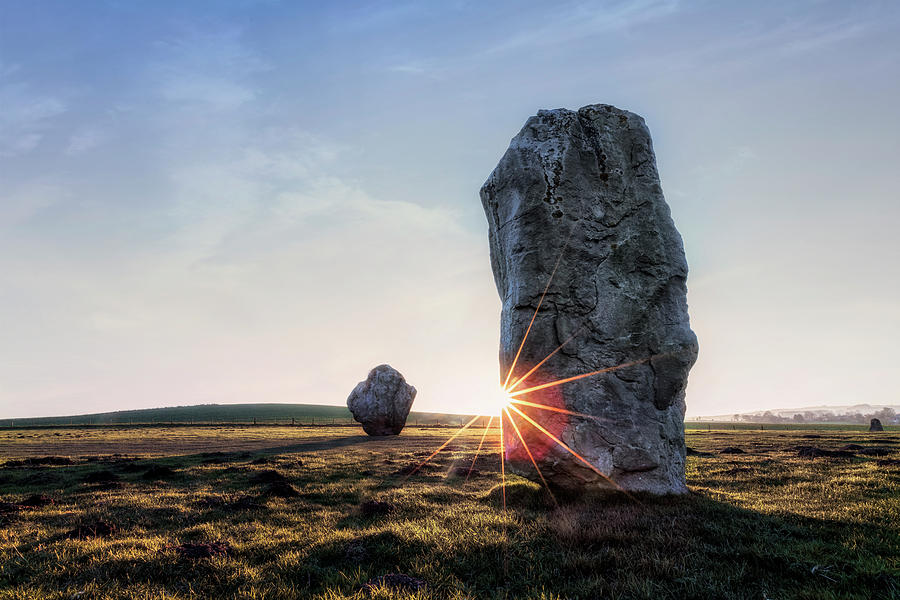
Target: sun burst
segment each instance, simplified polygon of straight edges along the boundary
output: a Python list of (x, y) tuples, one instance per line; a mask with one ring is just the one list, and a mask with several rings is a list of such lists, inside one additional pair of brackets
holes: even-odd
[(513, 400), (508, 391), (502, 387), (498, 387), (497, 391), (492, 397), (488, 399), (485, 405), (486, 410), (484, 416), (499, 416), (510, 404)]
[(406, 475), (404, 481), (418, 471), (479, 419), (489, 418), (465, 479), (467, 483), (480, 455), (494, 419), (498, 420), (498, 445), (500, 453), (501, 493), (503, 510), (506, 511), (506, 464), (508, 448), (504, 436), (505, 428), (504, 421), (508, 422), (550, 496), (556, 501), (549, 484), (544, 475), (516, 420), (517, 417), (597, 474), (612, 486), (634, 500), (635, 498), (594, 465), (565, 443), (538, 421), (536, 415), (529, 415), (519, 407), (524, 407), (602, 422), (603, 418), (521, 398), (524, 396), (579, 380), (639, 365), (664, 355), (656, 355), (572, 376), (562, 378), (519, 389), (535, 372), (585, 329), (584, 324), (560, 345), (520, 377), (513, 380), (513, 374), (533, 326), (574, 231), (573, 227), (547, 281), (527, 328), (503, 382), (494, 396), (484, 400), (485, 412), (476, 415), (457, 431), (435, 451)]

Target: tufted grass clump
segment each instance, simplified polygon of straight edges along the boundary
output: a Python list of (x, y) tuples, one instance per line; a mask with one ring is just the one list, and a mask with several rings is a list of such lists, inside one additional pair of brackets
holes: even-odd
[[(900, 465), (900, 432), (869, 433), (836, 429), (811, 431), (689, 430), (687, 474), (691, 494), (677, 497), (549, 495), (538, 483), (507, 473), (505, 510), (496, 436), (489, 435), (475, 475), (465, 480), (483, 429), (465, 433), (428, 466), (409, 474), (455, 430), (447, 428), (407, 428), (400, 437), (370, 438), (347, 428), (225, 427), (42, 429), (0, 431), (0, 599), (228, 598), (337, 600), (355, 598), (518, 599), (555, 600), (584, 598), (835, 599), (900, 598)], [(887, 448), (888, 455), (868, 455), (859, 449), (832, 453), (850, 446)], [(826, 452), (800, 454), (797, 448), (812, 445)], [(297, 492), (288, 494), (269, 493), (273, 484)], [(722, 454), (730, 446), (743, 452)]]

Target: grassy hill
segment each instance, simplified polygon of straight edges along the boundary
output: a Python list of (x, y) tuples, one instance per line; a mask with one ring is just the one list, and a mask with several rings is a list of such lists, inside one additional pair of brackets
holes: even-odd
[[(265, 404), (211, 404), (130, 410), (70, 416), (0, 419), (0, 426), (7, 427), (130, 424), (195, 424), (210, 423), (287, 424), (294, 422), (298, 424), (354, 423), (350, 411), (344, 406), (269, 403)], [(407, 420), (407, 424), (453, 424), (464, 422), (465, 417), (454, 414), (419, 412), (411, 412)]]

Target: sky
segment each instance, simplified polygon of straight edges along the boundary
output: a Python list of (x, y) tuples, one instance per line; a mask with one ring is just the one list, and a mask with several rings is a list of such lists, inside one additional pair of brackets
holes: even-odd
[(499, 302), (490, 269), (485, 220), (477, 192), (527, 118), (540, 109), (610, 103), (643, 115), (653, 135), (662, 185), (686, 247), (691, 321), (701, 348), (687, 390), (688, 416), (829, 404), (898, 404), (896, 342), (900, 335), (900, 4), (895, 2), (618, 0), (608, 1), (285, 2), (244, 0), (179, 2), (5, 0), (0, 12), (0, 417), (42, 416), (204, 403), (274, 402), (340, 404), (375, 364), (390, 363), (418, 388), (416, 410), (470, 412), (498, 388)]

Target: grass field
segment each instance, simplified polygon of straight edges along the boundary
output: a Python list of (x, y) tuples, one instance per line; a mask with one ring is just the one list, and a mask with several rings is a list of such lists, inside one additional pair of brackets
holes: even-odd
[[(408, 428), (397, 438), (376, 440), (348, 427), (221, 427), (12, 429), (0, 430), (0, 598), (368, 598), (745, 598), (749, 599), (900, 598), (900, 431), (872, 434), (851, 430), (687, 430), (689, 493), (682, 498), (627, 498), (619, 494), (564, 499), (556, 506), (535, 483), (514, 476), (507, 479), (508, 511), (500, 508), (498, 452), (481, 458), (468, 482), (455, 471), (470, 464), (482, 430), (466, 432), (432, 463), (407, 479), (405, 473), (439, 446), (454, 430), (447, 428)], [(836, 450), (848, 444), (885, 449), (870, 455), (799, 457), (797, 445)], [(388, 573), (406, 574), (425, 583), (423, 590), (365, 583)], [(726, 447), (739, 447), (745, 453), (721, 454)], [(389, 585), (415, 581), (388, 578)]]

